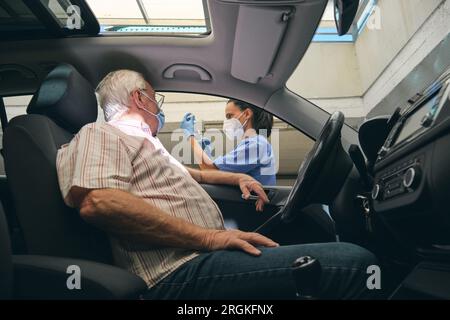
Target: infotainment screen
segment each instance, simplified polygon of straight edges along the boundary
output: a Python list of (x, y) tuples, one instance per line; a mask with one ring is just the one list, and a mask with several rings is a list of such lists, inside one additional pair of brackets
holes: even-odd
[(423, 105), (417, 109), (407, 118), (402, 127), (400, 133), (399, 133), (394, 145), (396, 145), (408, 138), (418, 130), (422, 127), (422, 121), (429, 112), (435, 113), (437, 112), (436, 108), (438, 107), (437, 102), (439, 95), (436, 95)]

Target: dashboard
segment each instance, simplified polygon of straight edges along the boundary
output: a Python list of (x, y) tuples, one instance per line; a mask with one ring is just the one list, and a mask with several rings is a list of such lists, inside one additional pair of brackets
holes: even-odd
[(371, 196), (371, 203), (372, 209), (389, 227), (394, 232), (404, 240), (416, 247), (427, 248), (444, 247), (450, 245), (450, 70), (412, 100), (392, 125), (384, 144), (379, 151), (372, 170), (374, 181)]

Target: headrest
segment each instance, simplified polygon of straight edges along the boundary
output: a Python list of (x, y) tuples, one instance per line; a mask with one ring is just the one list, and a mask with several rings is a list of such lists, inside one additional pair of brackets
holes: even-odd
[(97, 102), (94, 89), (88, 81), (72, 66), (68, 64), (61, 64), (51, 71), (44, 80), (39, 89), (33, 97), (27, 109), (27, 114), (39, 114), (44, 115), (50, 118), (56, 123), (63, 128), (74, 134), (78, 132), (84, 125), (97, 121)]

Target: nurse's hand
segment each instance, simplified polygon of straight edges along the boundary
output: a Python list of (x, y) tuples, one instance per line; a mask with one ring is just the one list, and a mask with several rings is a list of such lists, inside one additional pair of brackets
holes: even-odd
[(185, 135), (189, 137), (195, 135), (195, 129), (194, 131), (195, 121), (195, 115), (194, 115), (191, 113), (186, 113), (183, 118), (180, 124), (180, 128), (183, 129), (184, 129)]
[(209, 157), (211, 157), (211, 142), (210, 140), (206, 138), (202, 138), (200, 142), (203, 150), (208, 156)]
[(239, 185), (243, 195), (244, 199), (248, 200), (252, 192), (258, 196), (258, 200), (256, 202), (256, 211), (262, 212), (266, 203), (269, 203), (269, 200), (260, 182), (251, 177), (247, 175), (242, 174), (239, 180)]

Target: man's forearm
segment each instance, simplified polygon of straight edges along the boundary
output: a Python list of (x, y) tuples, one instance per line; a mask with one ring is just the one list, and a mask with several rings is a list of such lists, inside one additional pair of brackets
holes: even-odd
[(79, 205), (80, 213), (83, 219), (108, 233), (112, 234), (118, 237), (146, 247), (173, 247), (200, 250), (204, 249), (208, 240), (208, 236), (215, 231), (202, 228), (179, 218), (170, 215), (146, 202), (142, 199), (124, 191), (109, 189), (101, 189), (92, 191), (87, 194)]
[(219, 230), (207, 229), (197, 226), (182, 219), (174, 217), (149, 204), (142, 199), (127, 192), (113, 189), (104, 189), (90, 190), (74, 187), (71, 191), (71, 195), (80, 211), (80, 215), (83, 219), (110, 234), (144, 248), (167, 247), (206, 251), (230, 249), (243, 251), (256, 256), (262, 253), (254, 246), (274, 247), (279, 245), (260, 234), (243, 232), (238, 230)]
[(234, 185), (239, 185), (239, 180), (246, 176), (238, 173), (233, 173), (216, 170), (198, 170), (190, 168), (187, 168), (192, 177), (199, 183), (210, 184)]
[(243, 177), (245, 175), (234, 173), (226, 172), (215, 170), (206, 170), (200, 172), (201, 176), (203, 182), (209, 184), (214, 184), (235, 185), (239, 185), (239, 179)]

